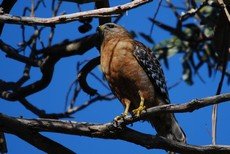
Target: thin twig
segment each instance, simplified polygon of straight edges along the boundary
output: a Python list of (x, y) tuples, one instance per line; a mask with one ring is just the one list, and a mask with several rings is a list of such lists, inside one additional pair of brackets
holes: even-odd
[(134, 1), (127, 3), (123, 5), (113, 6), (115, 7), (97, 9), (88, 11), (75, 13), (64, 15), (62, 15), (54, 17), (46, 18), (30, 17), (26, 17), (22, 16), (22, 17), (10, 15), (8, 14), (4, 14), (0, 16), (0, 21), (4, 23), (15, 24), (34, 25), (52, 26), (54, 25), (66, 23), (75, 21), (81, 18), (82, 19), (90, 17), (107, 17), (113, 15), (121, 14), (121, 13), (131, 9), (135, 8), (144, 4), (153, 1), (151, 0), (134, 0)]
[[(152, 19), (155, 20), (157, 16), (157, 15), (159, 12), (160, 6), (161, 8), (162, 0), (160, 0), (159, 4), (158, 5), (155, 13), (154, 14)], [(150, 35), (151, 37), (155, 23), (153, 21), (150, 29), (149, 37)]]

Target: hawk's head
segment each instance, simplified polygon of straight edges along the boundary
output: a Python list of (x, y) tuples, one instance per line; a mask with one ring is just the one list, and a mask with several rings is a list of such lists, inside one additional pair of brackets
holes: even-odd
[(101, 25), (97, 28), (97, 32), (99, 36), (102, 40), (110, 38), (118, 37), (122, 36), (123, 38), (124, 36), (127, 37), (127, 36), (132, 38), (132, 37), (126, 29), (121, 26), (118, 25), (114, 23), (107, 23), (102, 25)]

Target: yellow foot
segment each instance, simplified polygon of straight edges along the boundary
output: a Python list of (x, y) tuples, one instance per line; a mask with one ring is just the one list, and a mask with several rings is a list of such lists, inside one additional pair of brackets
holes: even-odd
[(145, 104), (140, 104), (140, 106), (136, 109), (135, 109), (131, 112), (137, 117), (139, 117), (142, 111), (146, 109), (147, 108), (143, 105)]
[(114, 119), (115, 122), (119, 122), (120, 120), (124, 120), (124, 118), (129, 114), (127, 113), (123, 113), (119, 116), (116, 116)]
[(128, 99), (124, 98), (123, 100), (122, 98), (122, 102), (124, 102), (125, 106), (125, 110), (124, 111), (121, 115), (114, 118), (114, 121), (117, 122), (121, 120), (125, 120), (124, 119), (128, 114), (130, 105), (130, 101)]
[(139, 117), (142, 111), (146, 109), (146, 107), (144, 105), (144, 98), (141, 92), (142, 91), (139, 91), (139, 95), (141, 100), (140, 103), (139, 107), (138, 108), (133, 110), (132, 112), (135, 116)]

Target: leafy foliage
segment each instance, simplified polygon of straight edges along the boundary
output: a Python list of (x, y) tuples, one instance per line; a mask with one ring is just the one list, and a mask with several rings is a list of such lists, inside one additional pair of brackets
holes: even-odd
[[(170, 26), (151, 18), (149, 18), (150, 21), (164, 30), (172, 34), (172, 37), (154, 45), (152, 49), (159, 55), (159, 58), (164, 60), (166, 67), (168, 67), (167, 59), (172, 56), (176, 54), (182, 54), (183, 59), (182, 61), (183, 73), (182, 77), (184, 81), (190, 85), (193, 84), (193, 75), (198, 74), (200, 78), (202, 81), (203, 79), (198, 73), (200, 69), (203, 65), (207, 67), (209, 78), (213, 75), (216, 70), (223, 70), (223, 65), (226, 61), (223, 60), (223, 53), (227, 50), (221, 50), (223, 46), (223, 43), (229, 40), (229, 38), (223, 39), (223, 35), (228, 34), (228, 31), (218, 27), (220, 20), (222, 25), (229, 26), (228, 20), (218, 6), (216, 2), (211, 2), (206, 1), (202, 3), (199, 1), (187, 1), (184, 6), (184, 12), (180, 12), (181, 8), (176, 7), (171, 1), (167, 1), (168, 6), (173, 12), (177, 19), (176, 27)], [(227, 71), (226, 75), (230, 81), (230, 75)]]

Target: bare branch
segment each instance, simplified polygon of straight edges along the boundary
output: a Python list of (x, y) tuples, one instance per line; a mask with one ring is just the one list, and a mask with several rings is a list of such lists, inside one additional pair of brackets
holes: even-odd
[[(109, 8), (110, 7), (109, 0), (104, 0), (102, 1), (97, 1), (96, 0), (95, 5), (97, 9), (104, 8)], [(105, 18), (99, 18), (99, 25), (105, 24), (106, 23), (111, 22), (111, 17), (107, 17)]]
[(132, 116), (128, 116), (124, 118), (124, 122), (121, 123), (122, 126), (125, 122), (125, 125), (130, 124), (141, 119), (145, 119), (146, 117), (150, 116), (155, 113), (162, 112), (170, 112), (177, 113), (188, 112), (192, 112), (201, 108), (215, 104), (217, 104), (228, 101), (230, 100), (230, 93), (226, 93), (226, 94), (217, 95), (201, 99), (196, 99), (191, 101), (187, 103), (177, 105), (171, 104), (159, 106), (149, 108), (145, 111), (143, 111), (139, 118), (133, 118)]
[(0, 98), (2, 98), (10, 101), (14, 101), (27, 96), (35, 93), (47, 87), (51, 81), (53, 75), (54, 67), (54, 66), (56, 63), (60, 58), (58, 57), (53, 57), (47, 56), (43, 61), (43, 62), (40, 69), (41, 69), (42, 74), (42, 78), (41, 79), (30, 84), (24, 87), (22, 87), (18, 89), (13, 92), (4, 91), (0, 90), (1, 93)]
[(1, 40), (0, 41), (0, 48), (3, 52), (7, 54), (7, 57), (11, 58), (24, 63), (29, 64), (32, 66), (38, 67), (40, 63), (38, 60), (34, 60), (25, 56), (19, 54), (18, 51), (11, 46), (5, 43)]
[(89, 86), (86, 80), (88, 73), (92, 71), (96, 66), (100, 64), (100, 57), (97, 57), (93, 59), (88, 62), (81, 70), (78, 75), (78, 80), (81, 87), (83, 91), (90, 95), (95, 95), (97, 92), (98, 91), (94, 89)]
[[(7, 0), (3, 0), (0, 6), (0, 11), (2, 7), (4, 9), (2, 10), (4, 14), (5, 13), (9, 13), (17, 1), (18, 0), (13, 0), (9, 1)], [(0, 36), (2, 34), (3, 26), (4, 28), (4, 23), (1, 23), (0, 26)]]
[(229, 23), (230, 21), (230, 15), (226, 6), (226, 5), (223, 0), (218, 0), (219, 5), (223, 7), (225, 13), (227, 18), (228, 18)]
[[(160, 0), (155, 13), (154, 14), (152, 19), (155, 20), (157, 16), (157, 15), (159, 12), (161, 6), (162, 0)], [(154, 25), (154, 23), (152, 23), (150, 30), (149, 36), (151, 36), (153, 31)]]
[[(218, 49), (222, 49), (218, 51), (222, 54), (219, 55), (220, 60), (221, 58), (221, 63), (218, 65), (222, 65), (223, 69), (222, 70), (222, 74), (220, 79), (219, 84), (217, 88), (217, 92), (216, 93), (217, 95), (221, 93), (222, 88), (227, 67), (228, 63), (229, 52), (230, 50), (230, 44), (229, 46), (230, 41), (229, 36), (228, 36), (230, 28), (229, 24), (230, 22), (230, 15), (226, 6), (223, 0), (218, 0), (219, 5), (222, 6), (223, 11), (220, 15), (219, 20), (221, 20), (225, 23), (224, 25), (220, 24), (217, 24), (216, 28), (215, 26), (216, 32), (214, 33), (218, 33), (223, 32), (221, 36), (222, 36), (221, 40), (222, 40), (221, 48)], [(218, 106), (216, 103), (214, 106), (213, 104), (212, 115), (212, 144), (215, 145), (216, 143), (217, 125), (217, 118)], [(219, 34), (215, 34), (215, 36), (216, 36), (214, 40), (215, 40), (219, 39), (216, 37), (220, 35)], [(220, 30), (221, 28), (221, 32)]]
[[(41, 150), (48, 153), (59, 153), (59, 154), (63, 153), (70, 154), (74, 154), (74, 152), (65, 147), (58, 143), (42, 135), (37, 132), (30, 129), (24, 124), (19, 121), (15, 120), (11, 118), (1, 118), (1, 122), (0, 126), (2, 126), (2, 129), (8, 133), (14, 134), (15, 135), (29, 143)], [(4, 117), (5, 116), (0, 115), (0, 117)]]
[(106, 17), (116, 14), (121, 14), (121, 13), (137, 7), (149, 2), (153, 1), (151, 0), (134, 0), (134, 1), (127, 3), (123, 5), (115, 6), (114, 7), (97, 9), (88, 11), (75, 13), (48, 18), (28, 17), (23, 17), (15, 16), (7, 14), (0, 15), (0, 22), (12, 24), (34, 25), (53, 26), (54, 25), (66, 23), (75, 21), (79, 19), (82, 19), (90, 17)]
[(192, 8), (186, 12), (181, 15), (179, 19), (182, 21), (184, 21), (191, 17), (192, 17), (198, 13), (202, 8), (208, 5), (208, 1), (204, 1), (199, 7), (200, 8)]
[(107, 101), (115, 99), (115, 96), (111, 93), (104, 95), (97, 95), (95, 96), (91, 99), (87, 101), (83, 104), (79, 106), (73, 107), (69, 109), (68, 110), (65, 114), (68, 115), (70, 115), (84, 109), (85, 108), (94, 103), (101, 100), (107, 100)]
[[(38, 131), (54, 132), (61, 133), (78, 135), (92, 137), (108, 139), (118, 139), (130, 142), (135, 144), (140, 145), (148, 149), (161, 149), (173, 151), (183, 153), (214, 153), (216, 152), (221, 153), (225, 153), (230, 152), (230, 146), (196, 146), (177, 142), (168, 140), (164, 137), (147, 134), (142, 133), (126, 127), (120, 128), (122, 127), (116, 127), (113, 123), (99, 124), (85, 123), (81, 123), (70, 121), (47, 120), (46, 119), (40, 120), (19, 119), (10, 117), (6, 117), (13, 119), (27, 125), (31, 129)], [(7, 118), (2, 116), (0, 118), (0, 122), (2, 118)]]
[(104, 1), (102, 0), (61, 0), (63, 1), (76, 3), (80, 4), (89, 3), (100, 1)]
[[(0, 132), (0, 153), (3, 153), (1, 154), (6, 153), (8, 152), (6, 140), (5, 135), (3, 132)], [(0, 129), (1, 131), (1, 127)]]
[(91, 35), (89, 35), (82, 38), (77, 39), (73, 41), (70, 41), (66, 40), (61, 43), (36, 51), (37, 54), (46, 54), (58, 56), (62, 57), (66, 57), (74, 55), (81, 55), (83, 54), (90, 49), (94, 47), (96, 42), (97, 42), (97, 35), (95, 34)]
[[(35, 93), (42, 90), (48, 86), (52, 78), (53, 74), (54, 67), (58, 60), (63, 57), (68, 56), (79, 54), (80, 55), (84, 53), (90, 49), (95, 46), (97, 36), (96, 35), (92, 35), (73, 41), (68, 41), (46, 48), (36, 52), (37, 53), (44, 53), (48, 56), (42, 59), (42, 63), (39, 63), (40, 68), (42, 73), (42, 77), (41, 79), (30, 84), (24, 87), (19, 88), (15, 91), (11, 92), (7, 91), (4, 91), (4, 89), (0, 89), (0, 98), (1, 98), (12, 101), (18, 100), (20, 98), (24, 98), (27, 96)], [(15, 50), (8, 45), (4, 44), (3, 44), (6, 49), (2, 49), (6, 52), (12, 54), (14, 58), (18, 60), (22, 59), (22, 61), (31, 60), (28, 58), (20, 55), (16, 55)], [(3, 83), (5, 87), (7, 87), (8, 83), (0, 81)], [(7, 89), (9, 88), (4, 88)]]
[[(25, 119), (19, 118), (9, 117), (5, 115), (0, 115), (0, 123), (2, 127), (5, 132), (12, 133), (18, 135), (15, 131), (21, 131), (16, 129), (11, 129), (17, 127), (13, 127), (9, 124), (15, 125), (14, 124), (22, 125), (26, 127), (26, 131), (28, 129), (32, 130), (36, 132), (44, 131), (49, 132), (54, 132), (68, 134), (81, 135), (91, 137), (110, 139), (118, 139), (126, 141), (137, 144), (149, 149), (155, 148), (168, 150), (183, 153), (230, 153), (230, 146), (219, 146), (221, 145), (213, 146), (196, 146), (177, 142), (168, 140), (162, 137), (141, 133), (126, 127), (126, 125), (145, 118), (151, 114), (158, 112), (191, 112), (197, 109), (207, 106), (211, 105), (216, 104), (230, 100), (230, 93), (209, 97), (198, 100), (194, 100), (184, 104), (178, 105), (166, 105), (155, 107), (150, 108), (146, 111), (141, 114), (140, 118), (137, 118), (129, 116), (124, 119), (124, 121), (119, 124), (115, 123), (96, 124), (88, 123), (80, 123), (72, 121), (68, 121), (49, 119)], [(6, 123), (6, 121), (10, 121)]]
[(18, 100), (26, 109), (30, 111), (36, 115), (40, 118), (52, 119), (69, 118), (75, 113), (84, 109), (94, 103), (100, 101), (104, 100), (109, 101), (115, 99), (115, 96), (111, 93), (109, 93), (105, 95), (97, 95), (89, 99), (89, 100), (78, 106), (72, 106), (65, 111), (60, 113), (46, 113), (46, 111), (41, 109), (40, 109), (29, 102), (25, 98), (21, 98)]

